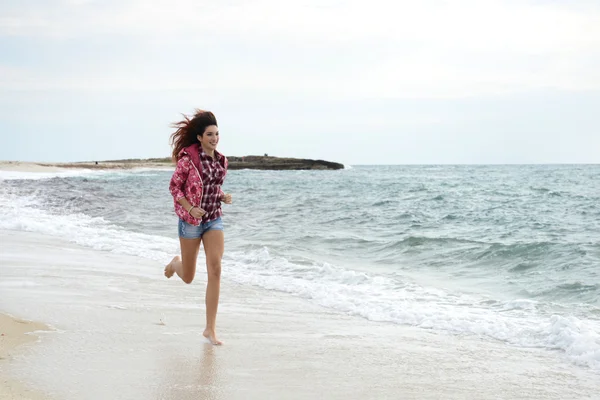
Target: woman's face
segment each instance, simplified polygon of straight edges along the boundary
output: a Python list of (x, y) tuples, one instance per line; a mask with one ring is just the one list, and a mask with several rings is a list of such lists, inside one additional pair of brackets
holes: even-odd
[(209, 125), (205, 130), (202, 136), (198, 135), (198, 139), (204, 149), (210, 151), (214, 151), (216, 148), (219, 141), (219, 133), (217, 125)]

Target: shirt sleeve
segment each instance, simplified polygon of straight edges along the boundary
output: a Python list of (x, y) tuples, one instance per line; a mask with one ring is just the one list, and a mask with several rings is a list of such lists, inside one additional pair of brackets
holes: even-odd
[(177, 165), (170, 182), (169, 187), (170, 192), (175, 200), (175, 202), (185, 197), (184, 190), (185, 183), (188, 177), (190, 169), (190, 161), (189, 157), (184, 156), (178, 160)]
[[(224, 169), (224, 177), (227, 173), (228, 165), (228, 161), (227, 157), (223, 156), (224, 159), (222, 164)], [(219, 187), (219, 200), (222, 201), (225, 194), (223, 190)]]

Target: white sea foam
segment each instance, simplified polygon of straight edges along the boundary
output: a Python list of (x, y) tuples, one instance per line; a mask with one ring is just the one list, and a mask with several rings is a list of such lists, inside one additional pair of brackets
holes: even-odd
[(0, 196), (0, 229), (35, 232), (62, 238), (71, 242), (98, 250), (102, 250), (143, 257), (163, 262), (169, 259), (169, 255), (178, 249), (178, 243), (176, 239), (128, 231), (120, 227), (111, 224), (102, 218), (89, 216), (82, 214), (56, 215), (50, 213), (41, 208), (35, 197)]
[(323, 263), (301, 268), (280, 257), (272, 257), (267, 248), (255, 252), (230, 254), (229, 263), (236, 265), (230, 271), (236, 281), (294, 294), (314, 301), (323, 306), (376, 321), (385, 321), (463, 334), (474, 334), (501, 340), (517, 346), (560, 349), (575, 363), (600, 370), (600, 322), (545, 314), (537, 310), (536, 303), (528, 300), (517, 300), (505, 302), (496, 302), (496, 307), (482, 306), (489, 299), (433, 288), (423, 287), (410, 282), (400, 282), (396, 279), (353, 271)]
[(14, 171), (6, 171), (0, 170), (0, 180), (35, 180), (59, 178), (73, 177), (91, 175), (99, 175), (106, 174), (107, 171), (92, 170), (86, 169), (72, 169), (72, 170), (48, 172), (36, 172)]
[[(407, 279), (361, 272), (322, 262), (296, 264), (281, 256), (272, 255), (267, 248), (249, 251), (227, 251), (225, 257), (228, 279), (269, 289), (290, 293), (339, 311), (377, 321), (385, 321), (456, 333), (478, 335), (501, 340), (516, 346), (559, 349), (575, 363), (600, 370), (600, 321), (547, 314), (536, 302), (520, 299), (504, 302), (482, 296), (469, 295), (448, 289), (421, 286)], [(30, 231), (58, 237), (90, 248), (143, 257), (165, 263), (179, 250), (177, 239), (128, 231), (101, 218), (93, 218), (82, 214), (56, 215), (44, 210), (35, 197), (20, 197), (0, 194), (0, 229)], [(138, 274), (144, 275), (144, 271), (132, 271)]]
[(142, 167), (140, 168), (134, 168), (127, 170), (112, 170), (72, 169), (59, 171), (45, 172), (32, 172), (20, 171), (0, 170), (0, 181), (5, 180), (39, 180), (57, 178), (64, 178), (85, 176), (86, 177), (103, 177), (109, 175), (141, 174), (149, 172), (165, 171), (172, 172), (174, 168), (152, 168)]

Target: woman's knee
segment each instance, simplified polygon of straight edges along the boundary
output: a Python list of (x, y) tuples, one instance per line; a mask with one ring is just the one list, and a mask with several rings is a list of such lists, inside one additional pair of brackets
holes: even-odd
[(182, 271), (182, 275), (181, 277), (182, 281), (186, 283), (187, 284), (191, 284), (194, 279), (196, 271), (196, 264), (195, 259), (191, 258), (187, 258), (183, 260), (182, 265), (183, 266)]
[(184, 272), (183, 276), (181, 278), (183, 282), (187, 284), (191, 284), (193, 281), (195, 276), (194, 275), (194, 274)]
[(207, 262), (207, 266), (208, 278), (211, 279), (220, 279), (221, 273), (221, 262), (220, 260), (217, 260), (213, 261), (209, 261)]

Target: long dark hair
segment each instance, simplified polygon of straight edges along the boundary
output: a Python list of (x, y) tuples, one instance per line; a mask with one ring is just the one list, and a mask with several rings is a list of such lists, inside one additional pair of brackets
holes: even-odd
[(217, 125), (217, 121), (215, 116), (212, 112), (198, 109), (197, 108), (191, 120), (188, 116), (183, 115), (184, 119), (171, 125), (177, 130), (171, 134), (170, 139), (171, 146), (173, 147), (172, 156), (173, 161), (177, 162), (179, 152), (184, 148), (198, 142), (197, 135), (202, 136), (208, 126), (213, 125)]

